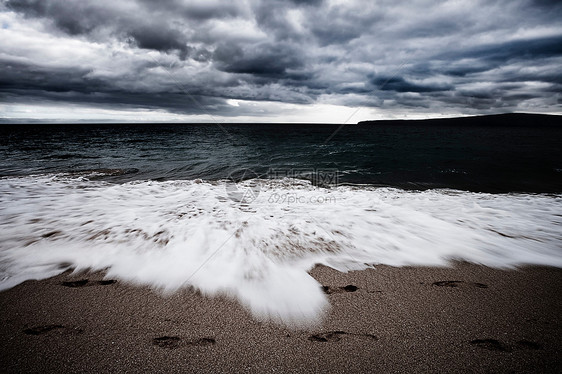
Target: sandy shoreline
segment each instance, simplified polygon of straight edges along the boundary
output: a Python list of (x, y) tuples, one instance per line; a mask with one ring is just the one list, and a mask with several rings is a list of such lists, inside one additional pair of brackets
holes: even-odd
[(325, 267), (317, 267), (310, 272), (324, 287), (331, 305), (320, 325), (300, 331), (256, 320), (236, 301), (223, 297), (207, 298), (190, 289), (166, 297), (151, 289), (104, 280), (102, 272), (74, 275), (67, 273), (41, 281), (28, 281), (14, 288), (0, 293), (0, 314), (2, 321), (0, 332), (0, 367), (5, 372), (340, 372), (562, 372), (562, 269), (542, 267), (526, 267), (512, 272), (480, 266), (460, 263), (451, 268), (387, 267), (344, 274)]

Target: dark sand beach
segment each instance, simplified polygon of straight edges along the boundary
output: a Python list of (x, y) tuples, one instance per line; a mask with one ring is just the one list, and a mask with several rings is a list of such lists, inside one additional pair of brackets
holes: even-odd
[(562, 368), (562, 269), (532, 266), (508, 271), (457, 262), (452, 268), (432, 268), (379, 266), (374, 270), (357, 271), (344, 274), (325, 267), (317, 267), (310, 272), (324, 287), (331, 305), (319, 326), (297, 330), (255, 320), (239, 303), (226, 297), (209, 298), (189, 289), (167, 296), (154, 290), (104, 278), (102, 273), (64, 274), (41, 281), (28, 281), (0, 294), (1, 325), (0, 336), (2, 372), (199, 372), (397, 372), (560, 372)]

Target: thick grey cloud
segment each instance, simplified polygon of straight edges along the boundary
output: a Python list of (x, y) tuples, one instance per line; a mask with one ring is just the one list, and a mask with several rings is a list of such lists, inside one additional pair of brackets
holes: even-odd
[(238, 106), (237, 101), (352, 106), (361, 106), (413, 113), (488, 113), (521, 110), (560, 112), (562, 80), (559, 68), (562, 64), (562, 6), (557, 1), (459, 1), (437, 2), (419, 0), (397, 5), (395, 1), (285, 0), (248, 0), (239, 2), (166, 0), (82, 1), (48, 0), (3, 0), (0, 4), (1, 35), (0, 40), (0, 100), (9, 103), (79, 103), (96, 107), (119, 108), (142, 108), (189, 114), (208, 114), (226, 117), (276, 115), (276, 106), (267, 104), (267, 114), (261, 106)]
[(220, 70), (231, 73), (249, 74), (260, 77), (264, 76), (282, 79), (290, 78), (289, 69), (296, 69), (302, 67), (304, 63), (302, 56), (299, 50), (290, 44), (280, 42), (275, 44), (269, 43), (259, 44), (246, 49), (243, 49), (238, 46), (231, 46), (226, 44), (222, 44), (217, 47), (214, 54), (215, 66)]

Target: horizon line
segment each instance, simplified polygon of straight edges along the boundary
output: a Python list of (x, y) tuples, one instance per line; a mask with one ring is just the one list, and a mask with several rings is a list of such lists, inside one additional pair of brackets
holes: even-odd
[(166, 124), (214, 125), (248, 125), (252, 124), (275, 125), (355, 125), (363, 123), (384, 122), (405, 122), (428, 121), (476, 118), (493, 117), (511, 115), (525, 115), (555, 117), (562, 117), (562, 112), (557, 113), (517, 112), (504, 112), (506, 113), (483, 114), (472, 114), (437, 117), (419, 118), (389, 118), (369, 119), (347, 123), (329, 122), (238, 122), (215, 121), (195, 122), (169, 121), (136, 121), (102, 120), (90, 119), (76, 121), (56, 120), (47, 120), (31, 118), (23, 118), (19, 119), (11, 118), (0, 118), (0, 125), (73, 125), (96, 124), (102, 125), (121, 124), (145, 124), (149, 125)]

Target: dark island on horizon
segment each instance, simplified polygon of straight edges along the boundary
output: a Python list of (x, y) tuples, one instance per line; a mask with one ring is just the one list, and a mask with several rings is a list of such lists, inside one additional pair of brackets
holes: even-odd
[(505, 113), (503, 114), (481, 115), (461, 117), (440, 118), (418, 119), (403, 119), (381, 120), (373, 120), (359, 121), (357, 125), (389, 125), (402, 124), (413, 125), (436, 126), (473, 126), (516, 127), (527, 127), (531, 125), (534, 127), (555, 127), (562, 126), (562, 115), (526, 113)]

